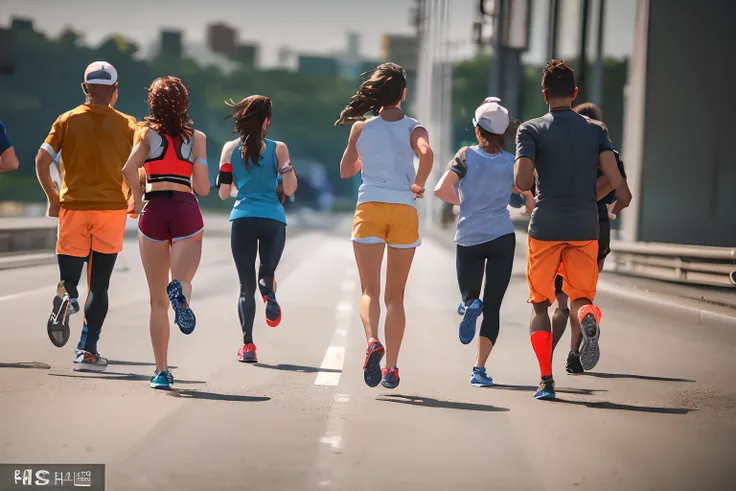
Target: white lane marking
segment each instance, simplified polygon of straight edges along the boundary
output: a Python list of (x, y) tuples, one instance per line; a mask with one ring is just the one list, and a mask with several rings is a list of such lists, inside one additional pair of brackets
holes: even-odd
[(329, 446), (334, 450), (340, 449), (342, 442), (342, 436), (325, 436), (320, 438), (319, 443), (325, 444)]
[(314, 385), (321, 385), (336, 386), (339, 382), (340, 377), (344, 362), (345, 352), (344, 346), (330, 346), (327, 350), (319, 370), (326, 370), (318, 372)]
[(327, 349), (314, 382), (315, 385), (330, 386), (334, 386), (338, 385), (344, 364), (346, 340), (354, 309), (354, 302), (350, 298), (356, 286), (356, 282), (351, 280), (345, 280), (341, 283), (342, 297), (335, 308), (335, 330), (331, 342)]
[(3, 301), (10, 300), (28, 295), (37, 294), (37, 293), (46, 292), (50, 295), (55, 294), (56, 288), (57, 285), (50, 285), (52, 286), (43, 287), (31, 290), (29, 290), (12, 294), (3, 296), (0, 296), (0, 302)]

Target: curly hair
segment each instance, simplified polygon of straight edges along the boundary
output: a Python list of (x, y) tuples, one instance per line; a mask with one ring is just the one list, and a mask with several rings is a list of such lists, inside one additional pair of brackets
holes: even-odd
[(541, 84), (544, 91), (546, 91), (549, 97), (569, 97), (573, 96), (576, 86), (574, 72), (572, 68), (563, 60), (551, 59), (546, 65), (543, 71), (542, 82)]
[(374, 70), (361, 74), (362, 77), (372, 72), (371, 77), (362, 83), (348, 105), (344, 108), (335, 124), (337, 126), (350, 120), (355, 121), (365, 120), (365, 114), (371, 112), (377, 116), (381, 108), (397, 104), (401, 99), (407, 84), (406, 71), (396, 63), (385, 63), (380, 65)]
[(253, 95), (242, 100), (238, 103), (234, 103), (232, 100), (224, 102), (228, 107), (236, 109), (224, 119), (233, 118), (235, 122), (234, 133), (240, 133), (240, 141), (243, 145), (242, 156), (247, 169), (250, 170), (251, 164), (256, 165), (260, 165), (259, 160), (260, 153), (262, 149), (264, 136), (263, 127), (265, 120), (272, 118), (272, 103), (271, 99), (265, 96), (257, 95)]
[(160, 77), (154, 80), (148, 90), (148, 103), (151, 115), (144, 118), (142, 125), (162, 135), (167, 135), (173, 138), (180, 137), (188, 141), (193, 135), (193, 122), (189, 119), (188, 112), (189, 102), (187, 89), (179, 78), (169, 76), (167, 77)]

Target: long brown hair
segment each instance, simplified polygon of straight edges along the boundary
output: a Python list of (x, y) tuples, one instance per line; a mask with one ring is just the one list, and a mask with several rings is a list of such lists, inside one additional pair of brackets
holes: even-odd
[(154, 80), (148, 90), (148, 103), (151, 115), (144, 118), (142, 125), (160, 134), (169, 136), (173, 138), (180, 137), (186, 140), (190, 139), (193, 133), (192, 122), (189, 118), (188, 113), (189, 102), (187, 89), (179, 78), (169, 76), (167, 77), (160, 77)]
[[(400, 66), (394, 63), (385, 63), (378, 66), (373, 72), (370, 78), (362, 83), (348, 105), (343, 110), (334, 126), (342, 124), (349, 120), (364, 120), (366, 113), (371, 112), (377, 116), (381, 108), (397, 104), (402, 98), (407, 83), (405, 70)], [(362, 77), (372, 72), (368, 71), (361, 75)]]
[(505, 148), (505, 143), (507, 138), (515, 139), (520, 123), (518, 120), (512, 120), (509, 124), (507, 128), (503, 134), (492, 133), (486, 130), (479, 125), (475, 127), (478, 131), (477, 135), (481, 148), (488, 153), (497, 153)]
[(233, 118), (235, 122), (234, 133), (240, 133), (240, 141), (243, 145), (242, 156), (246, 167), (249, 171), (251, 167), (249, 161), (255, 165), (260, 165), (259, 161), (259, 157), (263, 143), (264, 136), (263, 127), (264, 121), (271, 118), (272, 114), (272, 103), (271, 99), (265, 96), (257, 95), (253, 95), (242, 100), (238, 103), (234, 103), (232, 100), (224, 102), (228, 107), (236, 109), (224, 119)]

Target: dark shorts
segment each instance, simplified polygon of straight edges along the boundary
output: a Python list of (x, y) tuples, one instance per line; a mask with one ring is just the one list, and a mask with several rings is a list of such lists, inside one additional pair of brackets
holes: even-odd
[(174, 242), (195, 236), (201, 232), (204, 226), (202, 216), (196, 196), (191, 193), (172, 191), (157, 191), (145, 194), (147, 202), (139, 217), (139, 231), (145, 238), (157, 242)]
[[(607, 257), (610, 253), (610, 221), (601, 219), (599, 222), (600, 230), (598, 242), (598, 247), (597, 262), (599, 262)], [(563, 277), (558, 274), (555, 279), (555, 295), (562, 293)]]

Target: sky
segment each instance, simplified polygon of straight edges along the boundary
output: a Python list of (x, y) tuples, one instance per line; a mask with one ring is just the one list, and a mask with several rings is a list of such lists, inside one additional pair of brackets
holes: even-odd
[[(207, 23), (223, 22), (239, 29), (241, 42), (260, 42), (262, 66), (277, 65), (279, 49), (286, 47), (298, 53), (325, 55), (335, 54), (345, 49), (347, 30), (358, 32), (361, 37), (361, 54), (366, 59), (375, 60), (379, 55), (381, 34), (414, 34), (409, 22), (409, 12), (414, 0), (97, 0), (0, 0), (0, 26), (8, 25), (12, 16), (31, 17), (37, 28), (52, 37), (68, 26), (83, 34), (86, 43), (95, 45), (111, 34), (118, 33), (137, 42), (143, 50), (156, 41), (161, 28), (176, 28), (184, 30), (185, 44), (204, 43)], [(636, 0), (606, 0), (606, 17), (605, 54), (619, 58), (630, 55), (633, 43)], [(456, 47), (452, 56), (459, 59), (472, 57), (476, 50), (472, 42), (472, 25), (479, 0), (450, 0), (449, 39)], [(524, 58), (529, 61), (541, 62), (545, 56), (544, 43), (546, 31), (547, 0), (533, 0), (533, 16), (530, 52)], [(576, 10), (580, 0), (562, 0), (561, 18), (563, 32), (576, 33)], [(561, 42), (562, 56), (572, 57), (577, 35), (570, 34)]]

